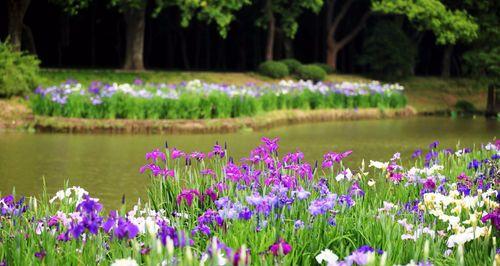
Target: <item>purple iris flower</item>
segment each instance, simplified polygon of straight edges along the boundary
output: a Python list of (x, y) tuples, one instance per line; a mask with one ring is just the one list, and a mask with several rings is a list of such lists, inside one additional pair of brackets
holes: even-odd
[(421, 156), (422, 154), (422, 149), (418, 149), (414, 151), (411, 157), (413, 158), (413, 159)]
[(214, 170), (210, 169), (204, 169), (200, 171), (200, 174), (203, 175), (207, 175), (213, 177), (211, 178), (216, 178), (216, 174)]
[(460, 182), (458, 183), (457, 184), (457, 190), (462, 194), (466, 196), (470, 195), (470, 193), (471, 189), (466, 185)]
[(160, 229), (157, 235), (163, 245), (166, 245), (167, 241), (167, 239), (171, 239), (175, 247), (183, 247), (188, 245), (192, 245), (194, 242), (190, 239), (188, 238), (184, 232), (177, 232), (177, 230), (173, 227), (168, 226), (164, 221), (159, 224), (160, 228)]
[(303, 179), (312, 180), (313, 178), (313, 172), (311, 166), (307, 163), (303, 163), (305, 164), (302, 164), (297, 168), (296, 173)]
[(331, 152), (326, 153), (323, 157), (322, 168), (328, 168), (332, 167), (334, 163), (339, 163), (345, 158), (352, 154), (352, 150), (349, 150), (341, 153)]
[(467, 168), (469, 169), (473, 169), (476, 170), (481, 166), (481, 162), (475, 159), (474, 159), (469, 163)]
[(208, 157), (210, 158), (216, 155), (220, 157), (220, 158), (224, 158), (225, 156), (225, 150), (218, 144), (214, 145), (214, 146), (212, 151), (208, 153)]
[(251, 210), (246, 207), (242, 209), (238, 216), (239, 219), (246, 220), (250, 220), (252, 216), (252, 214), (253, 214)]
[(299, 200), (303, 200), (308, 198), (311, 194), (310, 192), (304, 190), (300, 190), (298, 191), (294, 191), (293, 190), (292, 195), (296, 195), (296, 196)]
[(279, 147), (278, 142), (279, 142), (279, 138), (270, 139), (268, 138), (263, 137), (261, 140), (265, 145), (266, 148), (269, 153), (272, 153), (277, 151)]
[(347, 194), (348, 195), (341, 195), (339, 198), (339, 204), (343, 205), (344, 203), (347, 207), (351, 207), (354, 206), (355, 202), (352, 198), (351, 195)]
[(324, 214), (332, 209), (335, 205), (337, 199), (337, 195), (333, 194), (331, 194), (327, 196), (328, 197), (317, 199), (313, 201), (312, 201), (308, 208), (308, 212), (309, 211), (311, 215), (315, 216), (319, 215)]
[(357, 196), (362, 197), (366, 194), (365, 193), (361, 188), (359, 185), (359, 183), (357, 181), (353, 183), (353, 184), (349, 190), (349, 194), (352, 196)]
[(429, 146), (430, 149), (434, 149), (437, 148), (440, 142), (439, 141), (436, 141), (432, 142)]
[(8, 195), (0, 199), (0, 216), (18, 216), (27, 211), (27, 207), (25, 204), (25, 198), (23, 197), (18, 201), (16, 203), (13, 195)]
[(220, 209), (229, 205), (231, 202), (229, 198), (230, 197), (222, 197), (214, 201), (215, 205), (218, 209)]
[(122, 217), (119, 217), (117, 211), (111, 211), (109, 216), (106, 222), (102, 226), (103, 230), (109, 234), (113, 230), (113, 235), (119, 239), (127, 238), (131, 239), (136, 237), (139, 231), (138, 227), (134, 224), (127, 220)]
[(255, 195), (247, 196), (246, 199), (247, 203), (251, 205), (256, 206), (260, 205), (263, 201), (263, 198), (258, 194), (253, 194)]
[(46, 255), (46, 252), (43, 250), (40, 251), (35, 253), (34, 256), (40, 260), (43, 260)]
[(171, 156), (172, 154), (172, 159), (174, 159), (174, 160), (178, 158), (184, 157), (185, 155), (186, 154), (182, 151), (175, 148), (173, 148), (172, 151)]
[(287, 164), (291, 164), (298, 163), (296, 164), (300, 163), (301, 159), (302, 161), (304, 157), (304, 155), (302, 152), (298, 151), (294, 153), (289, 153), (284, 156), (283, 158), (283, 162)]
[(481, 220), (484, 224), (485, 223), (489, 220), (490, 220), (492, 224), (496, 229), (496, 230), (500, 230), (500, 207), (497, 207), (495, 210), (487, 214), (481, 218)]
[(239, 168), (236, 164), (230, 162), (224, 167), (224, 171), (227, 178), (234, 182), (238, 182), (243, 178), (243, 174), (241, 172)]
[(205, 194), (203, 198), (206, 196), (207, 196), (213, 201), (215, 201), (218, 197), (217, 193), (216, 193), (212, 187), (209, 188), (205, 190)]
[(294, 224), (294, 228), (297, 229), (303, 228), (304, 226), (304, 222), (300, 220), (296, 220)]
[(329, 190), (327, 182), (328, 182), (327, 179), (323, 178), (321, 178), (318, 182), (316, 186), (314, 188), (322, 195), (320, 196), (325, 196), (329, 194), (330, 194), (330, 190)]
[(188, 206), (192, 206), (192, 202), (195, 196), (199, 198), (200, 198), (200, 194), (198, 190), (194, 189), (183, 189), (178, 195), (176, 199), (177, 200), (177, 204), (180, 205), (183, 199), (185, 200)]
[[(375, 249), (372, 247), (368, 245), (364, 245), (360, 247), (356, 250), (359, 252), (366, 253), (371, 252), (375, 252)], [(381, 255), (382, 253), (383, 255), (384, 251), (380, 249), (377, 249), (376, 252)]]
[(286, 242), (283, 238), (281, 238), (269, 247), (269, 251), (275, 256), (282, 255), (286, 255), (292, 251), (292, 246)]
[(436, 185), (433, 179), (431, 178), (427, 179), (424, 183), (424, 188), (427, 189), (434, 190), (436, 187)]
[(151, 152), (145, 154), (147, 155), (145, 156), (146, 160), (152, 160), (150, 161), (155, 162), (159, 159), (166, 161), (166, 157), (165, 153), (162, 152), (158, 149), (156, 149)]

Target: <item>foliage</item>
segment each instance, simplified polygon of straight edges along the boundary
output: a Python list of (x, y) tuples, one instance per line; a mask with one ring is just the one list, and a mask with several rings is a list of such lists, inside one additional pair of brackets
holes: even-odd
[(325, 63), (313, 63), (313, 65), (315, 65), (323, 69), (327, 74), (331, 74), (335, 73), (335, 70), (329, 65)]
[(276, 61), (265, 61), (259, 65), (258, 70), (260, 74), (273, 78), (283, 78), (289, 75), (289, 70), (286, 64)]
[(297, 77), (304, 80), (322, 81), (326, 76), (327, 74), (325, 70), (319, 66), (312, 64), (308, 65), (304, 65), (300, 66), (297, 70)]
[(303, 64), (301, 62), (295, 59), (291, 58), (287, 59), (285, 59), (278, 61), (280, 62), (286, 65), (287, 65), (289, 72), (292, 74), (296, 73), (297, 69)]
[(0, 42), (0, 97), (7, 97), (15, 95), (27, 94), (35, 87), (39, 80), (38, 72), (39, 70), (39, 60), (34, 56), (13, 50), (10, 44)]
[(412, 74), (415, 63), (416, 55), (416, 47), (397, 24), (386, 20), (382, 20), (376, 24), (372, 30), (368, 34), (364, 41), (363, 48), (359, 63), (368, 68), (369, 72), (379, 78), (394, 80), (403, 78)]
[(291, 109), (352, 108), (400, 108), (406, 106), (406, 97), (401, 93), (402, 87), (390, 84), (382, 84), (374, 82), (365, 84), (355, 83), (326, 84), (307, 82), (283, 82), (279, 84), (262, 86), (232, 86), (202, 83), (198, 81), (191, 81), (187, 83), (175, 85), (160, 84), (154, 85), (134, 85), (124, 84), (111, 86), (95, 83), (91, 84), (87, 89), (83, 89), (81, 85), (69, 82), (58, 87), (54, 86), (45, 89), (40, 87), (36, 90), (36, 94), (30, 97), (30, 104), (34, 113), (38, 115), (72, 117), (78, 118), (139, 119), (197, 119), (222, 118), (252, 116), (257, 114), (276, 110)]
[(496, 242), (500, 227), (500, 208), (497, 201), (496, 178), (500, 165), (499, 158), (500, 142), (470, 148), (442, 149), (437, 141), (414, 152), (411, 159), (405, 154), (396, 153), (385, 162), (372, 161), (351, 169), (345, 166), (352, 151), (325, 153), (321, 162), (315, 165), (300, 150), (285, 154), (279, 147), (279, 139), (262, 138), (262, 143), (245, 158), (233, 160), (229, 150), (217, 143), (210, 152), (187, 152), (166, 145), (164, 150), (156, 149), (146, 154), (145, 165), (139, 170), (146, 175), (148, 194), (127, 213), (125, 204), (119, 210), (107, 212), (99, 201), (81, 187), (68, 187), (50, 196), (45, 190), (41, 197), (22, 198), (14, 194), (0, 196), (0, 262), (4, 265), (166, 265), (172, 261), (179, 265), (355, 265), (493, 265), (499, 258)]
[(257, 20), (257, 25), (263, 28), (267, 28), (269, 19), (271, 14), (274, 16), (278, 16), (280, 24), (280, 28), (284, 31), (285, 35), (293, 39), (295, 36), (298, 29), (298, 19), (301, 14), (306, 10), (310, 10), (314, 12), (314, 13), (318, 13), (323, 5), (323, 0), (296, 0), (292, 1), (288, 0), (265, 0), (267, 1), (264, 8), (262, 10), (264, 15)]
[(465, 1), (469, 5), (466, 5), (468, 11), (474, 15), (479, 25), (479, 38), (472, 43), (471, 49), (464, 54), (464, 59), (466, 63), (467, 72), (477, 77), (485, 78), (494, 83), (500, 83), (500, 29), (498, 26), (500, 23), (500, 3), (497, 1), (475, 1), (471, 2)]
[(207, 23), (215, 22), (218, 27), (220, 35), (225, 38), (230, 24), (235, 18), (233, 13), (241, 9), (245, 5), (250, 4), (250, 0), (237, 0), (215, 1), (195, 1), (173, 0), (156, 0), (155, 14), (158, 14), (165, 8), (173, 5), (178, 7), (181, 12), (181, 25), (186, 28), (195, 15), (197, 19), (209, 22)]
[(61, 7), (67, 13), (71, 15), (75, 15), (82, 10), (88, 7), (92, 0), (48, 0), (51, 2)]
[(405, 16), (420, 30), (431, 30), (436, 36), (437, 43), (442, 45), (447, 44), (454, 44), (461, 40), (468, 42), (474, 40), (477, 36), (478, 26), (473, 19), (467, 12), (460, 10), (450, 10), (439, 0), (374, 0), (372, 3), (372, 10), (378, 12), (389, 14), (396, 14)]

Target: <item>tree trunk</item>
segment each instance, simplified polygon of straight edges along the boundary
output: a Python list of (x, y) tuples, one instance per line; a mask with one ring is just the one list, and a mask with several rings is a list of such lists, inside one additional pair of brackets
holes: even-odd
[(486, 117), (490, 117), (495, 118), (498, 114), (496, 113), (500, 112), (500, 107), (499, 109), (500, 104), (499, 100), (497, 97), (499, 94), (496, 85), (492, 83), (488, 86), (487, 101), (487, 106), (486, 111), (485, 113)]
[(29, 53), (36, 55), (37, 54), (36, 49), (34, 38), (31, 28), (24, 24), (23, 25), (23, 37), (24, 41), (21, 43), (23, 43), (23, 47), (25, 47)]
[(442, 69), (441, 76), (445, 78), (446, 78), (450, 77), (451, 69), (451, 58), (453, 51), (453, 45), (447, 45), (444, 49), (442, 63)]
[(335, 44), (331, 45), (328, 45), (327, 52), (327, 58), (326, 63), (330, 66), (331, 66), (334, 71), (338, 70), (337, 69), (337, 57), (339, 50), (335, 48)]
[(334, 12), (336, 1), (334, 0), (328, 0), (327, 5), (326, 27), (327, 31), (326, 36), (327, 50), (327, 54), (326, 63), (331, 66), (333, 70), (337, 70), (337, 59), (339, 51), (355, 38), (364, 27), (366, 22), (370, 15), (370, 11), (365, 12), (361, 18), (358, 21), (357, 25), (350, 29), (346, 36), (340, 40), (336, 40), (335, 36), (339, 25), (341, 21), (346, 15), (351, 5), (353, 4), (354, 0), (348, 0), (343, 4), (338, 13), (334, 17)]
[(269, 61), (269, 60), (273, 60), (273, 50), (274, 46), (275, 30), (275, 18), (272, 9), (272, 4), (271, 0), (267, 0), (266, 8), (268, 13), (267, 15), (268, 17), (268, 31), (266, 49), (266, 54), (265, 59)]
[(284, 46), (285, 58), (293, 58), (294, 56), (293, 46), (293, 42), (291, 38), (287, 36), (284, 36), (284, 41), (283, 39)]
[(91, 10), (90, 13), (90, 57), (90, 63), (92, 67), (95, 67), (96, 60), (96, 44), (95, 31), (96, 11), (95, 4), (92, 4)]
[(19, 51), (21, 50), (21, 46), (23, 29), (24, 24), (23, 23), (24, 17), (27, 9), (30, 3), (30, 0), (8, 0), (7, 3), (8, 28), (9, 41), (12, 45), (14, 50)]
[(131, 8), (124, 12), (124, 16), (126, 24), (126, 43), (125, 60), (123, 68), (129, 70), (143, 70), (144, 68), (143, 58), (144, 48), (145, 20), (145, 6), (140, 8)]
[(190, 70), (189, 57), (188, 59), (187, 46), (186, 39), (183, 30), (185, 29), (181, 28), (179, 31), (180, 40), (181, 50), (182, 59), (184, 67), (184, 69), (189, 70)]

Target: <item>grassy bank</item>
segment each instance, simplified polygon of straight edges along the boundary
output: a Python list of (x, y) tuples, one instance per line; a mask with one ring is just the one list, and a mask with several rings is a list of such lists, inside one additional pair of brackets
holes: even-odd
[[(184, 81), (195, 79), (199, 79), (208, 82), (219, 83), (236, 84), (241, 85), (249, 82), (259, 84), (267, 82), (277, 82), (280, 80), (275, 80), (250, 72), (214, 72), (162, 71), (128, 72), (116, 70), (66, 70), (44, 69), (41, 71), (42, 79), (41, 84), (45, 86), (58, 84), (70, 78), (77, 80), (85, 85), (95, 80), (108, 81), (113, 81), (119, 83), (132, 82), (135, 78), (139, 78), (147, 82), (157, 82), (178, 83)], [(408, 104), (414, 107), (419, 112), (434, 112), (452, 110), (457, 100), (466, 100), (472, 103), (479, 110), (484, 110), (486, 106), (486, 94), (487, 86), (485, 83), (470, 79), (456, 78), (445, 79), (437, 77), (411, 77), (400, 82), (405, 88), (405, 93), (409, 100)], [(360, 81), (369, 81), (369, 78), (358, 75), (336, 74), (329, 74), (326, 80), (334, 82), (349, 81), (353, 82)]]

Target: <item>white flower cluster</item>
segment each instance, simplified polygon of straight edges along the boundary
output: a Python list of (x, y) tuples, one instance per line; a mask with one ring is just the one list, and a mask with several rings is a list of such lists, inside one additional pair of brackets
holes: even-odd
[(82, 199), (83, 195), (88, 195), (88, 192), (84, 189), (78, 186), (75, 186), (56, 192), (55, 196), (49, 200), (49, 203), (53, 203), (57, 200), (62, 201), (67, 198), (69, 202), (78, 204)]
[[(449, 226), (445, 229), (453, 233), (448, 239), (447, 243), (448, 247), (453, 247), (456, 245), (461, 245), (467, 242), (480, 237), (486, 236), (492, 232), (488, 227), (481, 227), (480, 218), (487, 214), (487, 212), (493, 210), (499, 206), (495, 199), (498, 192), (490, 188), (487, 192), (478, 191), (478, 195), (474, 196), (469, 195), (465, 196), (456, 190), (451, 190), (448, 195), (443, 195), (439, 193), (428, 193), (424, 194), (424, 200), (419, 206), (420, 209), (436, 217), (441, 221), (446, 223)], [(463, 221), (463, 217), (468, 217)]]

